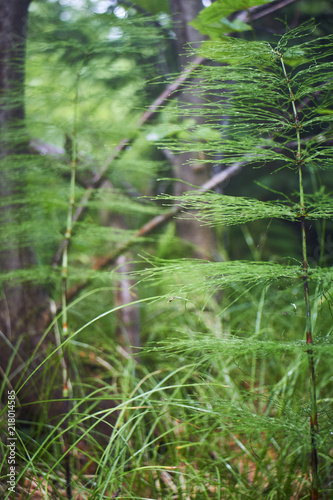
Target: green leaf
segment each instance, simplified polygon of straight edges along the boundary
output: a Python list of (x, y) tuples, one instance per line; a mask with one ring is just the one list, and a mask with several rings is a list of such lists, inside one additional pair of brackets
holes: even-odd
[(226, 18), (224, 18), (219, 21), (219, 26), (218, 26), (220, 33), (222, 29), (224, 34), (229, 33), (246, 31), (252, 29), (249, 25), (242, 21), (238, 19), (232, 20), (234, 21), (230, 21)]
[(246, 31), (252, 29), (249, 25), (238, 19), (230, 21), (225, 17), (206, 25), (206, 27), (202, 27), (200, 30), (202, 34), (209, 35), (213, 39), (219, 39), (223, 35), (228, 33), (241, 32)]
[(238, 31), (244, 31), (250, 29), (247, 24), (237, 20), (231, 22), (225, 19), (227, 17), (231, 14), (239, 10), (246, 10), (252, 7), (268, 3), (272, 0), (217, 0), (206, 8), (202, 10), (198, 16), (189, 24), (199, 31), (204, 35), (208, 35), (213, 38), (218, 37), (226, 33)]
[(195, 120), (190, 118), (184, 120), (180, 123), (168, 123), (156, 125), (147, 133), (146, 138), (149, 141), (154, 142), (169, 137), (178, 136), (180, 133), (185, 132), (189, 129), (194, 127), (196, 123)]

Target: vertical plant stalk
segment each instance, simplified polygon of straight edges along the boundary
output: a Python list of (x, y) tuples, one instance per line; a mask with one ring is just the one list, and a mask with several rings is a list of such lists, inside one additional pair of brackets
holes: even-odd
[[(77, 163), (77, 135), (78, 93), (80, 73), (78, 73), (76, 84), (74, 99), (74, 120), (72, 137), (70, 138), (71, 160), (71, 169), (68, 210), (67, 215), (67, 220), (62, 257), (62, 269), (61, 273), (62, 285), (62, 342), (67, 341), (69, 328), (68, 327), (67, 294), (68, 270), (68, 258), (69, 246), (72, 234), (73, 215), (75, 200), (75, 187)], [(63, 392), (62, 390), (64, 413), (67, 417), (64, 421), (65, 428), (64, 435), (64, 454), (66, 477), (66, 482), (67, 498), (72, 500), (71, 481), (71, 469), (70, 462), (71, 456), (69, 438), (69, 423), (70, 401), (72, 398), (72, 387), (69, 375), (69, 358), (68, 353), (69, 345), (67, 342), (63, 352), (62, 374), (63, 382)]]
[(301, 124), (299, 120), (295, 102), (295, 98), (290, 85), (290, 81), (287, 74), (282, 55), (279, 53), (278, 55), (280, 59), (285, 79), (286, 79), (293, 111), (294, 124), (296, 130), (297, 142), (296, 162), (298, 170), (299, 182), (300, 215), (302, 246), (303, 279), (304, 287), (304, 295), (306, 315), (306, 341), (309, 346), (307, 353), (308, 357), (310, 377), (311, 405), (310, 422), (311, 448), (311, 470), (312, 474), (311, 499), (318, 499), (319, 477), (318, 466), (317, 436), (319, 431), (318, 422), (315, 371), (315, 365), (313, 351), (311, 347), (313, 343), (311, 319), (311, 309), (309, 293), (308, 266), (306, 231), (305, 222), (306, 214), (304, 200), (303, 179), (302, 164), (303, 166), (300, 134)]

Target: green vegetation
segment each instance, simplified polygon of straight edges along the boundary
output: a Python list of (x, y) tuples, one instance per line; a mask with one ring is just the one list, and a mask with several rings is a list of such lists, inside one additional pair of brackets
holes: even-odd
[[(3, 176), (18, 188), (2, 198), (2, 252), (15, 247), (23, 253), (33, 249), (36, 265), (2, 272), (4, 308), (8, 287), (32, 284), (47, 291), (47, 307), (36, 295), (35, 310), (28, 311), (42, 327), (34, 336), (19, 324), (16, 334), (4, 340), (11, 353), (2, 372), (2, 434), (7, 436), (8, 391), (16, 390), (16, 496), (7, 489), (9, 447), (4, 439), (1, 443), (1, 489), (3, 498), (46, 499), (284, 499), (329, 498), (332, 494), (332, 255), (331, 244), (333, 203), (331, 194), (332, 138), (333, 37), (311, 20), (291, 30), (280, 22), (281, 35), (255, 36), (249, 24), (225, 16), (265, 2), (224, 2), (217, 0), (194, 21), (193, 25), (207, 34), (220, 8), (221, 23), (213, 26), (212, 38), (203, 42), (197, 52), (203, 63), (191, 68), (191, 79), (176, 80), (178, 75), (167, 76), (177, 87), (151, 123), (142, 114), (165, 88), (164, 66), (156, 64), (169, 50), (170, 27), (153, 2), (136, 2), (157, 16), (153, 18), (130, 6), (125, 16), (72, 9), (53, 2), (32, 3), (27, 51), (25, 138), (38, 138), (29, 148), (47, 148), (47, 155), (25, 150), (2, 158)], [(196, 167), (220, 164), (226, 176), (219, 193), (221, 173), (212, 174), (212, 182), (176, 196), (168, 157), (183, 152)], [(195, 220), (212, 228), (216, 243), (207, 259), (194, 258), (195, 243), (182, 240), (175, 227), (179, 220)], [(196, 97), (191, 103), (177, 105), (175, 96), (180, 89)], [(228, 22), (232, 32), (241, 31), (241, 37), (226, 36)], [(4, 215), (7, 206), (15, 213), (15, 219)]]

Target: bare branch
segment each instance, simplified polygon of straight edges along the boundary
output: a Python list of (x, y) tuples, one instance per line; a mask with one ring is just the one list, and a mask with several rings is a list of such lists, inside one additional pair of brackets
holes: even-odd
[(250, 20), (254, 21), (258, 19), (263, 17), (283, 8), (292, 3), (299, 0), (277, 0), (272, 2), (271, 3), (256, 7), (253, 7), (249, 9), (250, 17), (249, 14), (247, 18), (245, 22)]
[[(137, 129), (138, 129), (152, 118), (172, 95), (174, 97), (181, 86), (191, 75), (195, 68), (205, 60), (201, 57), (198, 57), (185, 69), (175, 81), (168, 85), (166, 89), (161, 93), (141, 116), (137, 124)], [(108, 157), (102, 166), (100, 170), (92, 179), (78, 205), (72, 219), (73, 226), (82, 214), (94, 190), (98, 188), (102, 182), (105, 174), (111, 164), (119, 155), (134, 139), (134, 138), (125, 138), (121, 140), (113, 151)], [(65, 243), (64, 239), (60, 244), (53, 259), (53, 265), (56, 266), (59, 264)]]
[[(162, 226), (180, 212), (181, 207), (175, 206), (169, 210), (159, 215), (154, 217), (146, 223), (133, 235), (131, 239), (119, 247), (112, 253), (96, 262), (94, 266), (94, 270), (101, 270), (110, 265), (122, 254), (133, 246), (139, 238), (150, 234)], [(235, 175), (239, 172), (245, 164), (245, 162), (233, 164), (224, 170), (215, 175), (208, 181), (198, 188), (198, 192), (206, 192), (213, 189), (226, 180)], [(68, 292), (67, 297), (68, 301), (72, 300), (87, 285), (88, 281), (84, 281), (73, 286)]]

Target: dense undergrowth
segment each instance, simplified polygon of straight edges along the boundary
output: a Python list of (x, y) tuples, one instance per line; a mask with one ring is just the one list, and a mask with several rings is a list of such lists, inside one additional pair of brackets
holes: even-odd
[[(187, 86), (185, 91), (203, 94), (206, 104), (187, 110), (188, 123), (178, 122), (176, 105), (169, 104), (160, 127), (178, 129), (158, 145), (176, 152), (200, 151), (203, 162), (215, 164), (217, 156), (226, 169), (239, 163), (241, 188), (231, 185), (227, 195), (195, 189), (178, 198), (164, 193), (150, 201), (156, 171), (168, 174), (158, 152), (151, 153), (146, 138), (155, 126), (138, 135), (127, 105), (128, 95), (120, 85), (113, 106), (126, 118), (112, 130), (114, 141), (130, 135), (133, 145), (109, 167), (101, 148), (111, 148), (110, 133), (104, 126), (109, 117), (90, 95), (89, 76), (98, 69), (101, 90), (111, 74), (104, 74), (105, 45), (87, 46), (83, 58), (67, 51), (72, 42), (60, 39), (65, 54), (78, 71), (70, 74), (71, 88), (70, 105), (62, 100), (65, 88), (53, 97), (61, 102), (53, 117), (57, 136), (68, 114), (68, 150), (55, 157), (25, 156), (31, 167), (24, 175), (26, 200), (30, 215), (21, 206), (23, 225), (14, 231), (23, 248), (33, 242), (39, 266), (1, 279), (34, 280), (49, 289), (53, 318), (29, 360), (22, 363), (17, 390), (17, 498), (138, 499), (282, 499), (329, 498), (332, 493), (332, 317), (331, 304), (332, 282), (330, 234), (333, 203), (325, 187), (332, 168), (332, 36), (319, 38), (312, 23), (287, 32), (272, 43), (226, 37), (204, 43), (199, 53), (213, 63), (200, 66), (193, 72), (200, 83)], [(171, 205), (179, 207), (180, 217), (192, 217), (215, 228), (218, 242), (209, 261), (186, 258), (192, 249), (176, 236), (174, 220), (154, 238), (137, 231), (152, 217), (166, 215)], [(105, 164), (104, 184), (93, 185), (91, 198), (85, 201), (85, 217), (72, 224), (73, 214), (87, 188), (87, 172), (96, 172), (95, 161)], [(154, 44), (144, 46), (140, 22), (132, 27), (132, 44), (141, 42), (143, 60), (153, 55)], [(20, 394), (36, 383), (41, 399), (26, 406), (20, 404)], [(4, 498), (11, 498), (5, 483), (8, 451), (3, 441), (1, 463)], [(137, 73), (126, 91), (133, 92), (134, 103), (145, 77)], [(140, 342), (131, 351), (133, 319), (140, 317)], [(43, 130), (43, 113), (28, 111), (28, 120), (40, 119), (31, 126), (35, 132)], [(128, 258), (111, 269), (100, 264), (102, 257), (110, 264), (126, 249)], [(33, 102), (35, 80), (32, 49), (28, 91)], [(13, 179), (22, 172), (22, 155), (11, 159)], [(12, 389), (11, 362), (1, 387), (2, 394)], [(68, 75), (69, 67), (54, 58), (54, 74)], [(134, 67), (129, 55), (120, 70), (128, 76)], [(66, 231), (61, 260), (53, 256)], [(40, 367), (41, 377), (34, 371), (26, 376), (30, 365)], [(120, 297), (124, 287), (128, 292), (126, 304)], [(199, 111), (205, 122), (194, 126)], [(13, 346), (13, 360), (19, 348), (20, 339)], [(76, 294), (75, 287), (84, 280), (84, 287)], [(146, 195), (137, 199), (131, 191)], [(125, 311), (135, 314), (126, 319)]]

